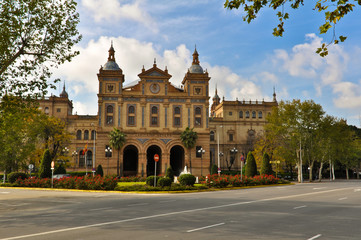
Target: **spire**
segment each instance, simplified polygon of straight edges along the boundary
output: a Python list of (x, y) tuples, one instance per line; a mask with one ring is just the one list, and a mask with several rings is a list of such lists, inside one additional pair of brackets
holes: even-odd
[(276, 97), (275, 87), (273, 87), (273, 101), (276, 102), (277, 102)]
[(61, 92), (60, 97), (64, 98), (68, 98), (68, 93), (66, 92), (65, 85), (65, 80), (63, 86), (63, 91)]
[(196, 46), (193, 54), (193, 60), (192, 65), (199, 65), (200, 61), (199, 63), (199, 57), (198, 59), (199, 55), (197, 51)]
[(109, 50), (108, 49), (109, 54), (108, 61), (114, 61), (115, 63), (115, 53), (114, 55), (115, 51), (113, 47), (113, 41), (111, 41), (111, 46)]

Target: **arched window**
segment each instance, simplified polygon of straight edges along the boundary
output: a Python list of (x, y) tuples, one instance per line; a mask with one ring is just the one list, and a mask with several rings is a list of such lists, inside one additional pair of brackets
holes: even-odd
[(93, 130), (91, 132), (91, 140), (97, 139), (96, 138), (96, 132), (97, 131)]
[(249, 111), (246, 111), (245, 113), (245, 117), (248, 118), (250, 117), (250, 115)]
[(82, 138), (82, 131), (80, 130), (78, 130), (76, 135), (76, 139), (79, 140), (83, 139)]
[(89, 132), (90, 131), (86, 130), (84, 132), (84, 140), (89, 140)]
[(180, 107), (175, 107), (174, 110), (174, 114), (180, 114)]
[(153, 106), (151, 110), (152, 114), (158, 114), (158, 108), (155, 106)]
[(128, 113), (135, 113), (135, 107), (133, 106), (129, 106), (128, 111)]
[(108, 105), (107, 108), (107, 113), (113, 113), (113, 106), (112, 105)]
[(214, 141), (215, 139), (215, 135), (214, 131), (211, 131), (210, 134), (210, 141)]
[(258, 114), (258, 118), (260, 118), (261, 120), (262, 116), (262, 111), (259, 111)]
[(158, 106), (154, 105), (152, 106), (151, 107), (150, 123), (150, 126), (159, 126), (159, 118), (158, 114), (159, 116)]
[(243, 111), (239, 111), (239, 118), (243, 118)]
[(253, 111), (252, 114), (252, 118), (256, 118), (256, 111)]
[(200, 107), (196, 107), (195, 109), (195, 113), (196, 115), (200, 115), (201, 113), (201, 108)]

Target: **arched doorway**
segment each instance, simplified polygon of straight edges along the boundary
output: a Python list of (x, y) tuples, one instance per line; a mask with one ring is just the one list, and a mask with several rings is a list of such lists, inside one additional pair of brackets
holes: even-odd
[(177, 145), (173, 147), (172, 147), (170, 151), (170, 165), (176, 176), (179, 176), (182, 171), (183, 171), (184, 165), (184, 158), (185, 154), (184, 153), (184, 149), (182, 146)]
[(123, 152), (123, 166), (124, 176), (135, 176), (137, 175), (138, 167), (138, 150), (134, 145), (130, 145), (126, 147), (125, 148)]
[(151, 176), (154, 175), (155, 170), (155, 166), (154, 155), (157, 154), (159, 155), (159, 160), (157, 164), (157, 174), (158, 176), (161, 172), (161, 160), (162, 162), (161, 155), (161, 150), (159, 146), (153, 145), (147, 149), (147, 176)]

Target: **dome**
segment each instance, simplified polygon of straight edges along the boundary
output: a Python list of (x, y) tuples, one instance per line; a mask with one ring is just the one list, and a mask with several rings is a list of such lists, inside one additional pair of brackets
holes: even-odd
[(68, 94), (65, 89), (65, 83), (64, 81), (63, 90), (60, 95), (61, 98), (68, 98)]
[(192, 73), (204, 73), (203, 69), (202, 68), (200, 65), (194, 65), (196, 64), (192, 65), (189, 69), (189, 72)]
[(109, 62), (105, 63), (105, 66), (104, 64), (103, 70), (119, 70), (120, 68), (118, 64), (114, 61), (107, 61)]

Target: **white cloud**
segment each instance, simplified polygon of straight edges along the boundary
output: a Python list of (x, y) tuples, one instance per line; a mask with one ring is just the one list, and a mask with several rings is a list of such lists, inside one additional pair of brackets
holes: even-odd
[(122, 19), (126, 19), (141, 23), (147, 27), (155, 32), (159, 32), (158, 31), (156, 24), (154, 20), (141, 6), (142, 1), (136, 0), (129, 3), (123, 3), (129, 1), (115, 0), (82, 0), (82, 5), (90, 11), (91, 11), (95, 21), (97, 22), (106, 21), (112, 23), (116, 20)]
[(338, 83), (333, 86), (333, 92), (338, 95), (337, 98), (334, 98), (334, 103), (336, 107), (341, 108), (352, 108), (359, 109), (361, 106), (361, 81), (357, 84), (350, 82), (346, 82)]

